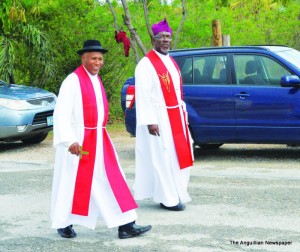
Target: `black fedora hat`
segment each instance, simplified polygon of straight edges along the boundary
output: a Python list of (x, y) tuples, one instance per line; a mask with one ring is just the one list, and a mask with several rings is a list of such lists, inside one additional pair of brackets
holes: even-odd
[(105, 53), (109, 51), (107, 50), (102, 48), (102, 47), (101, 43), (97, 40), (87, 40), (84, 42), (83, 49), (77, 51), (78, 54), (81, 55), (86, 52), (100, 52)]

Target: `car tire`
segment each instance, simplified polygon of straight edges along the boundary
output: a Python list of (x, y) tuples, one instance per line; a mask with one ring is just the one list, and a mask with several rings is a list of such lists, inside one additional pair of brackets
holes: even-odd
[(211, 150), (218, 149), (219, 147), (223, 145), (223, 143), (218, 143), (220, 144), (200, 144), (199, 147), (206, 150)]
[(29, 138), (22, 139), (21, 141), (26, 144), (35, 144), (39, 143), (43, 141), (47, 138), (48, 134), (48, 131), (47, 133), (43, 133)]

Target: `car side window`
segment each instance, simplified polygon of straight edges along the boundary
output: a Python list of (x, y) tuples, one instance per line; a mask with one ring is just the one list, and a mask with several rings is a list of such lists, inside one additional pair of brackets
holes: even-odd
[(273, 59), (262, 55), (252, 55), (246, 54), (248, 55), (234, 55), (234, 64), (237, 81), (237, 85), (246, 85), (265, 86), (269, 85), (280, 86), (280, 80), (282, 76), (286, 74), (290, 74), (290, 72)]
[(192, 84), (193, 82), (193, 76), (192, 71), (193, 65), (193, 58), (191, 57), (185, 57), (187, 58), (181, 57), (176, 57), (175, 59), (180, 69), (182, 77), (183, 84)]
[(195, 85), (204, 84), (227, 84), (227, 72), (226, 68), (227, 64), (227, 59), (225, 55), (210, 55), (206, 56), (185, 57), (179, 57), (175, 58), (180, 68), (183, 81), (183, 84), (191, 84)]
[(276, 61), (267, 57), (262, 57), (262, 61), (264, 66), (265, 66), (266, 75), (268, 79), (268, 83), (271, 85), (280, 86), (280, 81), (282, 76), (285, 75), (292, 75), (292, 72), (288, 70), (281, 65)]
[(225, 55), (207, 55), (209, 56), (195, 57), (194, 58), (193, 64), (194, 80), (194, 84), (227, 84), (227, 72), (226, 68), (227, 64), (226, 63), (227, 59)]

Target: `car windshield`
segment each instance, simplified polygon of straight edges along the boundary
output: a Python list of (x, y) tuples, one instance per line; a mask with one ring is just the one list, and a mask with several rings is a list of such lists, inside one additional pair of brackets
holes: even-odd
[(290, 49), (286, 50), (278, 51), (276, 53), (286, 60), (290, 62), (294, 65), (299, 69), (300, 69), (300, 52), (294, 49)]

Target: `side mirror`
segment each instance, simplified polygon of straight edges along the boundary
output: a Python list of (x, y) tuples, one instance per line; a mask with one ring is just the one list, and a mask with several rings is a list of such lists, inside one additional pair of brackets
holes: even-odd
[(280, 83), (282, 87), (299, 87), (300, 85), (300, 78), (296, 75), (285, 75), (281, 77), (281, 79)]

